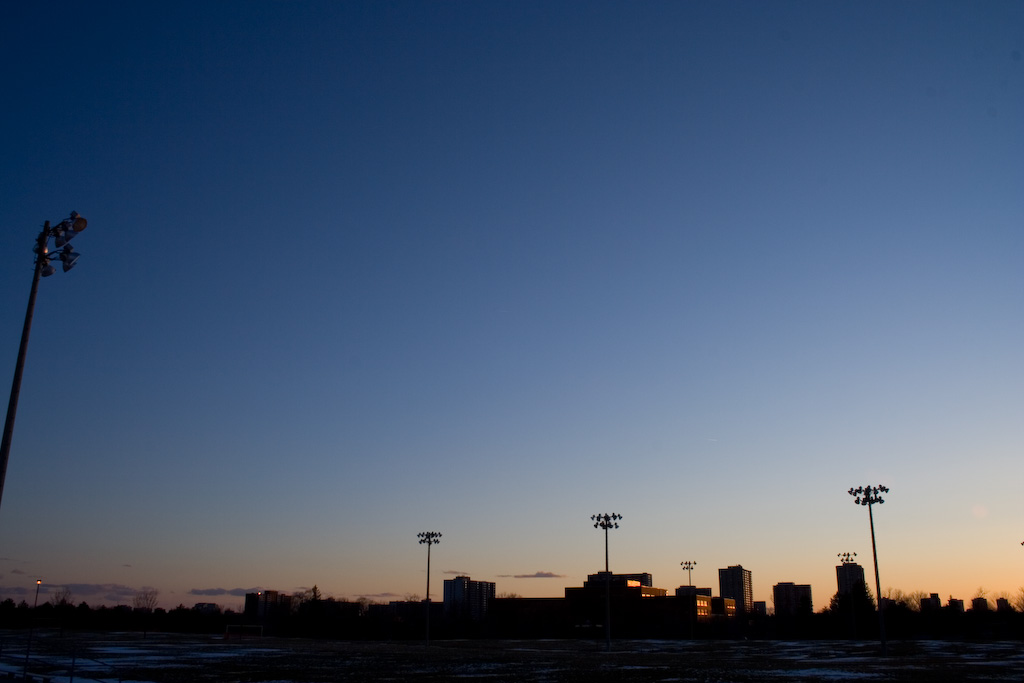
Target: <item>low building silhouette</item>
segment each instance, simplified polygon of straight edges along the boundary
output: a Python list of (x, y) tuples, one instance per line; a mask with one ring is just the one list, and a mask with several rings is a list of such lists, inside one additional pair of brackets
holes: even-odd
[(931, 593), (929, 597), (921, 598), (920, 603), (920, 611), (923, 613), (937, 612), (942, 606), (939, 594), (935, 593)]
[(706, 620), (712, 616), (713, 612), (712, 601), (712, 589), (708, 587), (680, 586), (674, 590), (676, 599), (687, 603), (682, 609), (694, 622)]

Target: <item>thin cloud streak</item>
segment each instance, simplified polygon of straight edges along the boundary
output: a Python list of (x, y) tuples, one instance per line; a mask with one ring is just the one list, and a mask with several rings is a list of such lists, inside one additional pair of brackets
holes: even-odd
[[(67, 589), (71, 591), (72, 598), (76, 603), (83, 602), (101, 604), (127, 604), (139, 590), (126, 585), (109, 583), (105, 584), (75, 583), (48, 584), (44, 583), (42, 587), (48, 591), (58, 587)], [(11, 597), (26, 597), (35, 594), (35, 585), (31, 586), (0, 586), (0, 595)]]
[(238, 597), (243, 597), (248, 593), (256, 593), (263, 589), (255, 586), (254, 588), (235, 588), (231, 589), (217, 588), (206, 588), (200, 589), (194, 588), (187, 592), (190, 595), (205, 596), (215, 596), (228, 595)]

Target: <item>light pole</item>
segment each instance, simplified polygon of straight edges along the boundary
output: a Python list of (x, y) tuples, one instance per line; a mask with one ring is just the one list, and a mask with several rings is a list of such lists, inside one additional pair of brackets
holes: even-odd
[(27, 670), (29, 662), (34, 626), (35, 611), (38, 604), (38, 597), (41, 584), (41, 580), (37, 579), (36, 585), (37, 585), (33, 607), (33, 614), (30, 618), (30, 628), (27, 642), (25, 660), (23, 670), (23, 677), (27, 679)]
[(886, 640), (884, 622), (884, 608), (881, 594), (877, 555), (872, 508), (874, 504), (881, 504), (885, 502), (880, 494), (889, 492), (889, 488), (882, 485), (877, 486), (867, 486), (848, 489), (848, 493), (855, 498), (855, 504), (867, 506), (869, 511), (869, 519), (871, 531), (872, 546), (876, 584), (876, 596), (878, 608), (881, 650), (883, 656), (886, 656)]
[(429, 595), (430, 579), (430, 552), (431, 546), (440, 542), (441, 533), (432, 531), (418, 533), (419, 543), (427, 545), (427, 571), (426, 594), (425, 604), (426, 606), (426, 641), (429, 642), (430, 638), (430, 599)]
[(49, 262), (53, 256), (49, 249), (49, 240), (53, 237), (55, 248), (60, 249), (56, 256), (62, 262), (64, 272), (70, 270), (79, 258), (79, 254), (72, 251), (69, 242), (73, 237), (86, 228), (87, 220), (73, 211), (68, 218), (51, 227), (49, 221), (45, 222), (42, 230), (38, 236), (33, 250), (36, 255), (33, 279), (19, 349), (2, 439), (0, 443), (0, 502), (2, 498), (22, 377), (39, 281), (40, 277), (47, 277), (55, 273), (57, 269)]
[(605, 620), (606, 648), (609, 652), (611, 648), (610, 613), (610, 593), (611, 575), (609, 569), (608, 538), (608, 531), (613, 528), (617, 529), (619, 526), (617, 521), (623, 519), (622, 515), (615, 513), (610, 514), (604, 513), (592, 515), (591, 520), (594, 521), (594, 528), (599, 528), (604, 530), (605, 540), (605, 571), (603, 576), (606, 588), (606, 611)]
[(697, 565), (697, 561), (684, 561), (680, 563), (682, 567), (688, 574), (688, 585), (692, 587), (692, 572), (693, 568)]

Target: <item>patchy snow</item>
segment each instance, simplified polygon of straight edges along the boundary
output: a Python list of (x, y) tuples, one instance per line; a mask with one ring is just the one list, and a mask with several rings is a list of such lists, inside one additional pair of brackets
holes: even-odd
[(762, 672), (758, 675), (764, 676), (768, 676), (792, 678), (808, 678), (832, 680), (844, 680), (863, 679), (880, 678), (882, 674), (863, 672), (857, 672), (819, 668), (811, 668), (809, 669), (802, 669), (772, 672)]

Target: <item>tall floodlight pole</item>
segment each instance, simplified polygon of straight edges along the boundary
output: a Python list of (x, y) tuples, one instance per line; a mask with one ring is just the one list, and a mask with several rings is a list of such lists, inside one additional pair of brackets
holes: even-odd
[(684, 561), (680, 563), (682, 567), (688, 574), (688, 585), (692, 587), (692, 572), (693, 568), (697, 565), (697, 561)]
[(430, 554), (431, 546), (440, 542), (441, 533), (432, 531), (418, 533), (419, 543), (427, 545), (427, 570), (426, 593), (425, 606), (426, 604), (426, 641), (429, 642), (430, 638)]
[(886, 640), (884, 622), (884, 608), (881, 594), (876, 545), (872, 509), (874, 504), (881, 504), (885, 502), (880, 494), (889, 492), (889, 488), (882, 485), (877, 486), (867, 486), (848, 489), (848, 493), (855, 498), (855, 504), (868, 507), (871, 532), (872, 546), (876, 584), (876, 596), (878, 608), (881, 650), (883, 656), (886, 656)]
[(608, 530), (614, 528), (620, 527), (617, 522), (624, 517), (616, 513), (609, 514), (605, 513), (600, 514), (592, 515), (591, 520), (594, 521), (594, 528), (599, 528), (604, 530), (605, 542), (605, 571), (603, 576), (606, 588), (606, 611), (605, 620), (606, 648), (609, 652), (611, 648), (610, 613), (610, 593), (611, 575), (609, 569), (608, 538)]
[(30, 620), (30, 627), (29, 631), (24, 665), (23, 670), (23, 678), (27, 678), (27, 670), (29, 663), (32, 639), (34, 628), (34, 622), (36, 609), (38, 605), (38, 601), (39, 591), (42, 583), (41, 579), (37, 579), (35, 597), (33, 607), (33, 614)]
[(49, 239), (54, 238), (54, 247), (61, 250), (55, 256), (62, 262), (64, 272), (70, 270), (78, 259), (80, 254), (72, 251), (69, 241), (86, 228), (87, 220), (73, 211), (68, 218), (51, 227), (50, 222), (46, 221), (36, 240), (33, 250), (36, 255), (33, 278), (19, 349), (2, 438), (0, 442), (0, 501), (1, 501), (11, 445), (23, 371), (24, 367), (39, 281), (41, 277), (48, 277), (57, 271), (50, 261), (54, 254), (50, 254)]

